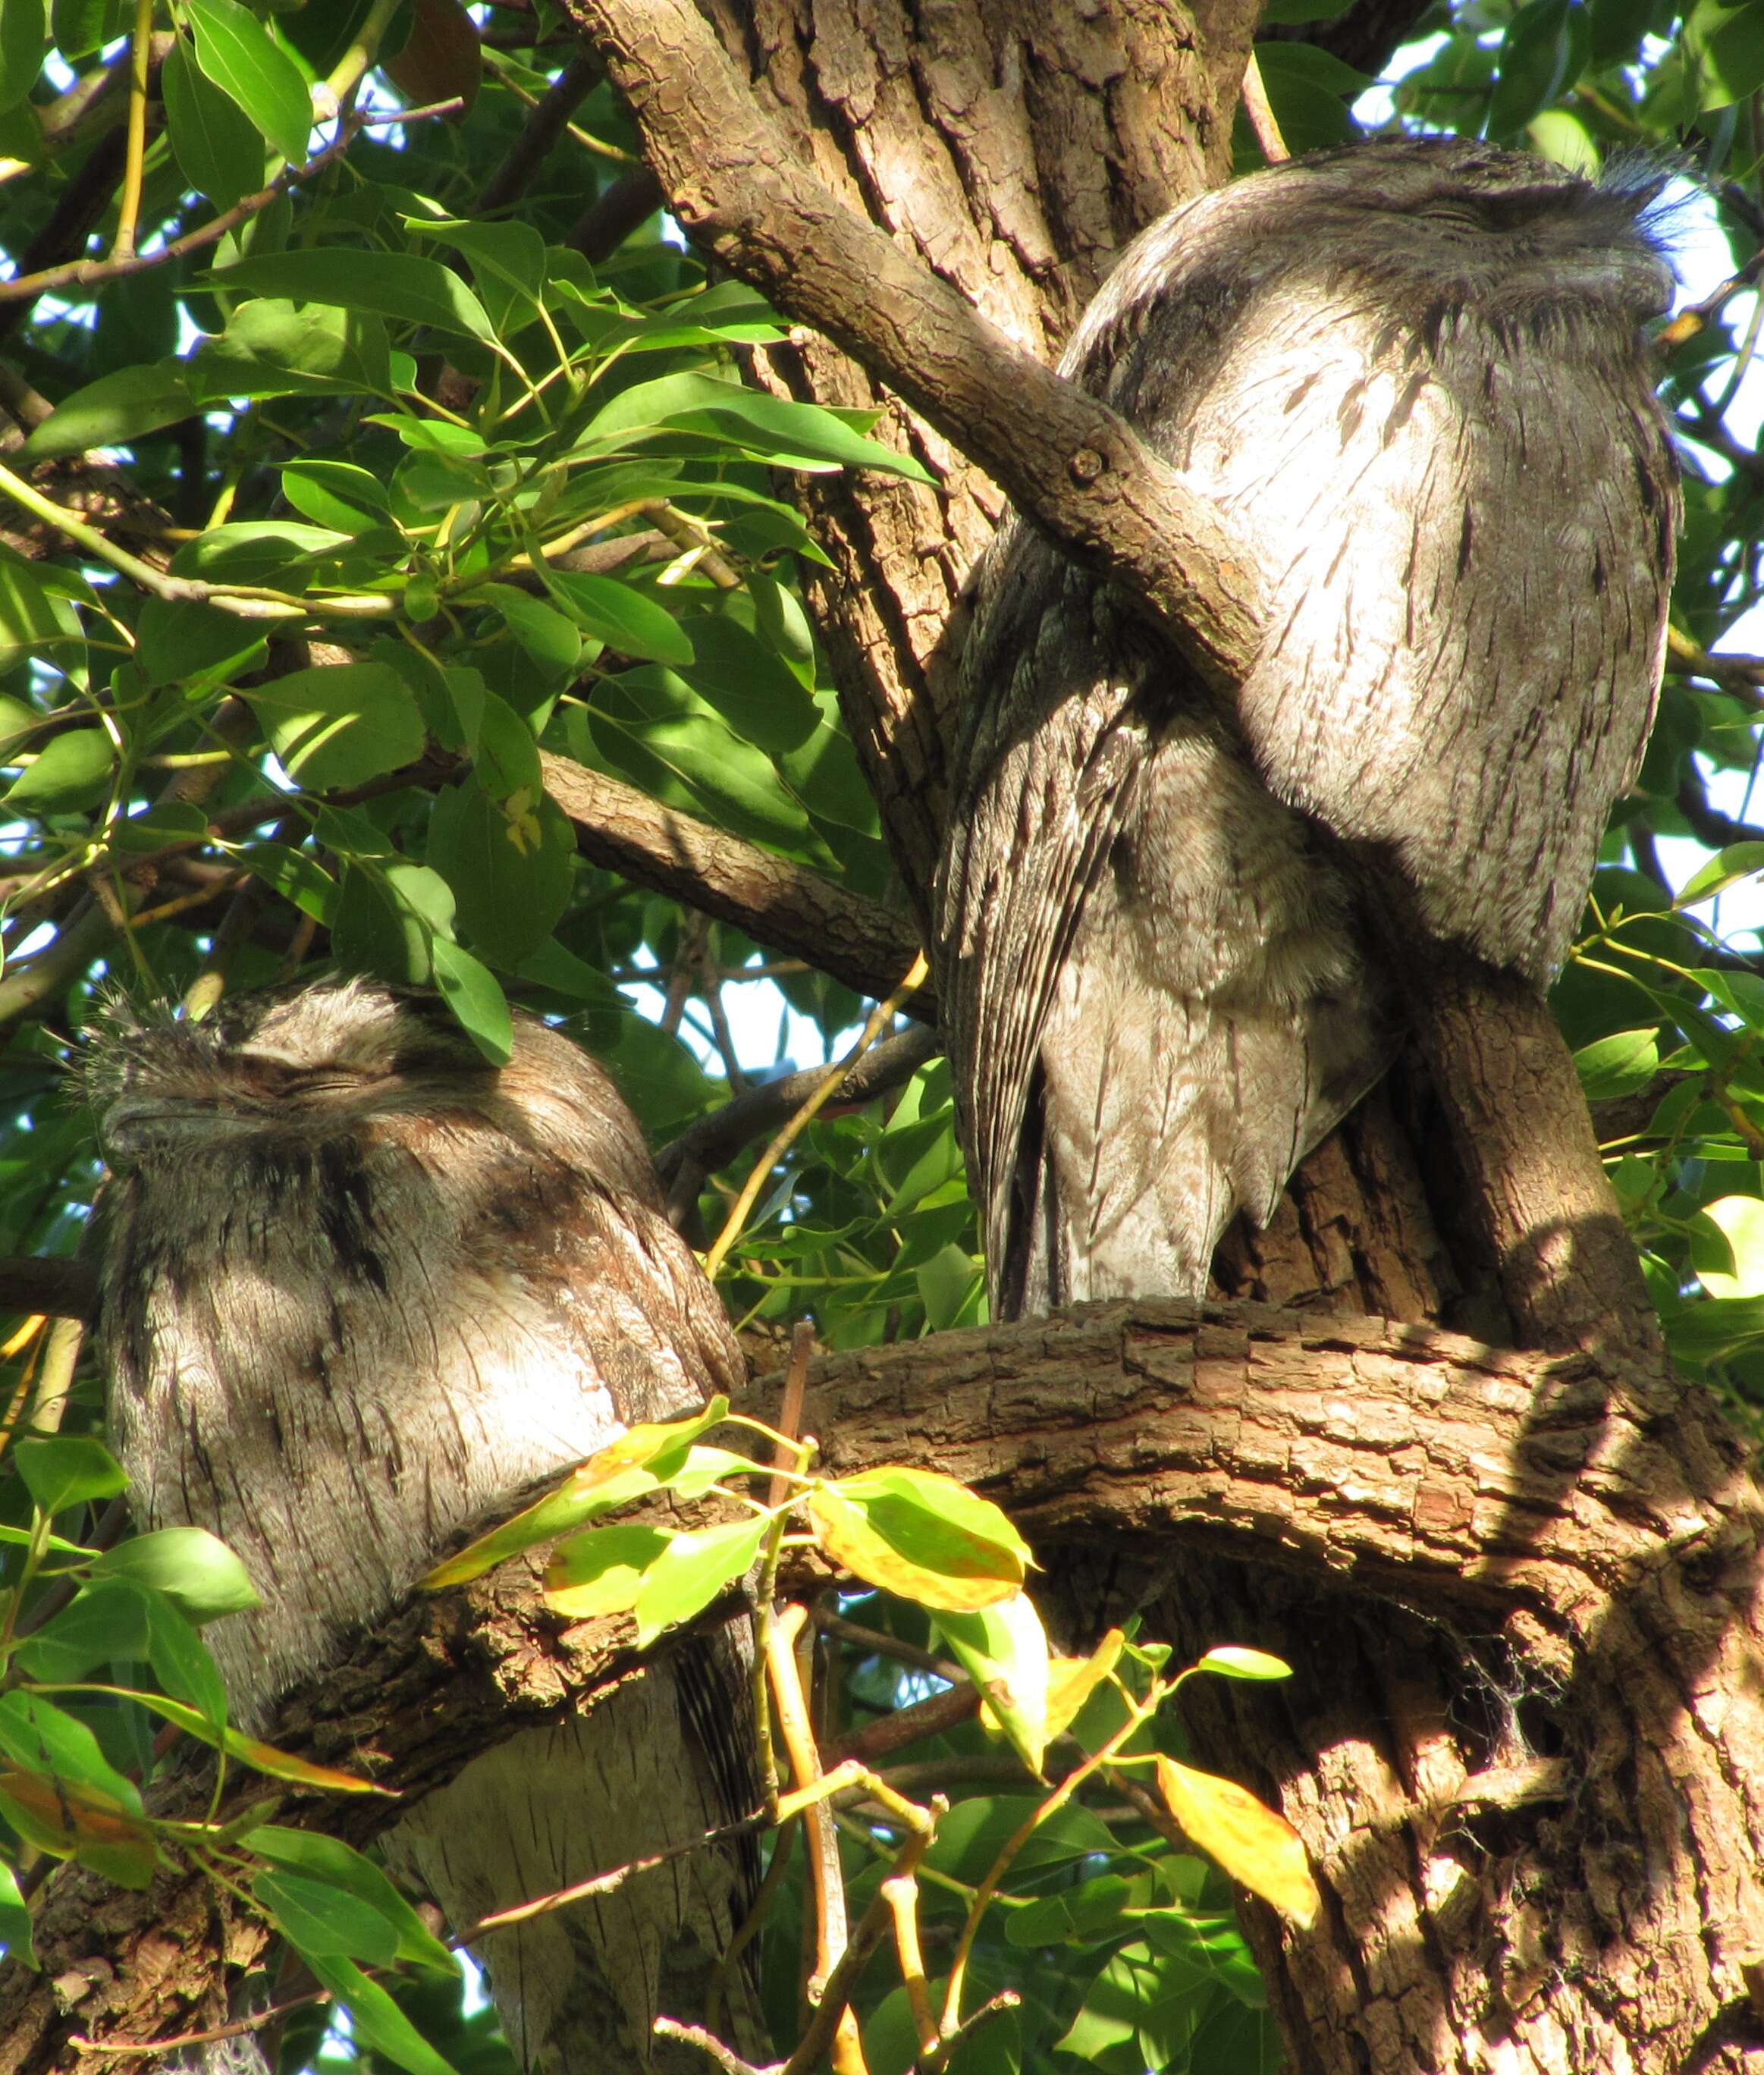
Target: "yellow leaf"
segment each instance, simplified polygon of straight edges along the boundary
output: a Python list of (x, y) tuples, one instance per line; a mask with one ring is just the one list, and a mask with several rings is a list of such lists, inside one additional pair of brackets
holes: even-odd
[(1215, 1860), (1228, 1874), (1265, 1900), (1301, 1929), (1315, 1924), (1321, 1903), (1302, 1841), (1286, 1820), (1236, 1783), (1159, 1756), (1156, 1762), (1159, 1787), (1168, 1809), (1194, 1846)]
[(1113, 1671), (1124, 1643), (1124, 1632), (1117, 1628), (1108, 1630), (1090, 1657), (1083, 1659), (1055, 1657), (1050, 1659), (1046, 1730), (1050, 1739), (1065, 1732), (1094, 1692)]
[(807, 1497), (810, 1525), (828, 1559), (863, 1581), (940, 1611), (973, 1612), (1012, 1600), (1021, 1589), (1029, 1552), (1003, 1513), (953, 1481), (933, 1473), (890, 1468), (816, 1484)]

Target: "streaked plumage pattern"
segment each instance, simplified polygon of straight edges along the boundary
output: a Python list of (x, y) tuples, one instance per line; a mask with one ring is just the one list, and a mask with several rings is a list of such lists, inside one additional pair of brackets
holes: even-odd
[[(491, 1069), (438, 1001), (371, 982), (349, 980), (230, 1000), (200, 1025), (114, 1011), (90, 1044), (86, 1073), (106, 1159), (103, 1335), (111, 1374), (111, 1427), (142, 1525), (195, 1522), (219, 1535), (246, 1560), (264, 1605), (209, 1632), (238, 1721), (262, 1724), (277, 1695), (334, 1657), (346, 1633), (386, 1613), (451, 1542), (639, 1421), (681, 1413), (738, 1381), (742, 1362), (721, 1306), (669, 1224), (637, 1125), (603, 1074), (568, 1040), (533, 1018), (517, 1018), (511, 1062)], [(581, 1716), (489, 1751), (400, 1824), (390, 1847), (459, 1925), (727, 1822), (755, 1806), (742, 1626), (677, 1651)], [(592, 2075), (636, 2063), (656, 2008), (702, 2013), (694, 1990), (744, 1911), (752, 1857), (713, 1849), (682, 1858), (594, 1903), (497, 1935), (483, 1955), (516, 2054), (546, 2075)]]
[(1398, 870), (1421, 927), (1545, 985), (1567, 954), (1612, 803), (1638, 769), (1658, 694), (1678, 505), (1675, 471), (1640, 325), (1668, 305), (1672, 277), (1637, 221), (1659, 178), (1597, 187), (1527, 155), (1470, 142), (1410, 139), (1370, 143), (1261, 172), (1174, 210), (1132, 246), (1075, 332), (1062, 371), (1108, 401), (1223, 512), (1262, 578), (1271, 631), (1230, 720), (1123, 600), (1012, 518), (977, 569), (949, 835), (938, 886), (938, 985), (986, 1236), (995, 1317), (1110, 1294), (1203, 1294), (1215, 1241), (1238, 1210), (1265, 1224), (1294, 1166), (1384, 1071), (1400, 1032), (1402, 987), (1369, 907)]

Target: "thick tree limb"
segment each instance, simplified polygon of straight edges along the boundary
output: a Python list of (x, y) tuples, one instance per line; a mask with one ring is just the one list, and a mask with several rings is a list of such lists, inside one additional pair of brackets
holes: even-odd
[[(1670, 1817), (1675, 1854), (1704, 1857), (1763, 1826), (1758, 1693), (1744, 1673), (1758, 1641), (1745, 1580), (1755, 1576), (1760, 1526), (1734, 1451), (1700, 1390), (1662, 1384), (1632, 1415), (1614, 1379), (1582, 1355), (1552, 1361), (1383, 1320), (1147, 1302), (1087, 1307), (1069, 1316), (868, 1350), (818, 1364), (807, 1405), (833, 1470), (916, 1461), (971, 1481), (1009, 1510), (1044, 1553), (1080, 1543), (1153, 1558), (1230, 1553), (1325, 1574), (1457, 1634), (1505, 1634), (1519, 1680), (1621, 1687), (1660, 1780), (1636, 1802), (1644, 1842)], [(536, 1566), (514, 1564), (464, 1591), (410, 1605), (284, 1706), (275, 1741), (320, 1762), (371, 1767), (415, 1794), (448, 1779), (478, 1748), (591, 1697), (629, 1668), (626, 1624), (564, 1621), (538, 1608)], [(167, 1875), (147, 1895), (123, 1894), (68, 1870), (51, 1879), (38, 1936), (45, 1973), (0, 1969), (0, 2071), (66, 2066), (70, 2034), (147, 2040), (208, 2022), (218, 2006), (217, 1950), (246, 1963), (262, 1949), (261, 1930), (230, 1917), (218, 1940), (211, 1913), (230, 1907), (192, 1878)], [(1724, 1866), (1721, 1924), (1667, 1949), (1687, 1986), (1681, 2040), (1715, 2001), (1738, 1995), (1764, 1923), (1760, 1853)], [(1534, 1800), (1481, 1775), (1441, 1785), (1436, 1824), (1462, 1824), (1464, 1806), (1500, 1805), (1524, 1856), (1577, 1866), (1586, 1841), (1547, 1781)], [(1368, 1839), (1306, 1833), (1334, 1911), (1360, 1906)], [(296, 1798), (281, 1819), (321, 1822), (360, 1843), (391, 1818), (392, 1803)], [(201, 1783), (177, 1779), (162, 1789), (171, 1808), (197, 1809)], [(1617, 1849), (1600, 1803), (1599, 1848)], [(1320, 1953), (1335, 1936), (1333, 1916), (1314, 1934)]]
[(1260, 582), (1212, 511), (1112, 412), (1011, 343), (960, 295), (839, 201), (808, 168), (762, 108), (690, 0), (572, 0), (571, 8), (627, 97), (674, 214), (698, 244), (768, 294), (784, 312), (824, 332), (992, 475), (1041, 526), (1144, 603), (1227, 704), (1259, 646)]
[[(739, 928), (772, 947), (798, 956), (872, 999), (884, 996), (897, 986), (919, 951), (917, 930), (905, 916), (842, 888), (822, 875), (673, 810), (627, 785), (546, 752), (540, 756), (546, 790), (574, 824), (579, 850), (591, 860)], [(935, 1014), (928, 990), (921, 990), (906, 1005), (909, 1013), (926, 1019)]]

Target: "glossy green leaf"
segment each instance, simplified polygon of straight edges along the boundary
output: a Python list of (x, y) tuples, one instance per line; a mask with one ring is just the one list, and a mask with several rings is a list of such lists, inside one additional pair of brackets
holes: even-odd
[(168, 139), (181, 172), (189, 185), (224, 210), (263, 186), (266, 170), (263, 138), (258, 127), (228, 94), (213, 83), (187, 55), (181, 39), (166, 55), (160, 73)]
[(396, 1957), (397, 1934), (390, 1920), (371, 1903), (349, 1892), (293, 1872), (271, 1871), (258, 1874), (250, 1883), (253, 1897), (304, 1957), (328, 1956), (362, 1961), (375, 1965), (387, 1965)]
[(1040, 1775), (1046, 1744), (1050, 1659), (1045, 1630), (1031, 1603), (1022, 1593), (971, 1612), (934, 1611), (934, 1624), (983, 1696), (985, 1708), (1032, 1773)]
[(459, 1973), (459, 1961), (433, 1934), (382, 1870), (344, 1841), (317, 1832), (267, 1825), (245, 1833), (238, 1841), (241, 1849), (255, 1853), (277, 1866), (308, 1877), (313, 1882), (359, 1899), (391, 1925), (396, 1936), (394, 1958), (450, 1975)]
[(414, 701), (402, 679), (383, 664), (353, 663), (306, 669), (244, 691), (289, 777), (313, 790), (354, 785), (414, 761), (422, 752), (424, 733)]
[(639, 1646), (645, 1649), (668, 1627), (689, 1620), (743, 1574), (757, 1557), (769, 1523), (763, 1516), (699, 1530), (673, 1534), (665, 1551), (646, 1571), (634, 1605)]
[(1659, 1071), (1659, 1031), (1652, 1027), (1613, 1033), (1579, 1049), (1575, 1054), (1576, 1067), (1588, 1101), (1607, 1100), (1638, 1092), (1650, 1084)]
[(77, 617), (48, 590), (39, 574), (10, 549), (0, 548), (0, 669), (8, 669), (70, 638), (77, 639), (78, 630)]
[(122, 445), (139, 436), (190, 416), (195, 407), (180, 361), (171, 358), (120, 369), (77, 390), (32, 432), (23, 450), (23, 459), (34, 463), (99, 447)]
[(99, 1579), (83, 1588), (68, 1605), (18, 1646), (14, 1661), (31, 1679), (53, 1685), (84, 1679), (95, 1667), (147, 1658), (149, 1593), (135, 1581), (122, 1579)]
[(309, 90), (297, 66), (250, 9), (236, 0), (184, 0), (188, 16), (195, 31), (197, 62), (205, 75), (238, 106), (284, 159), (297, 163), (304, 161), (313, 119)]
[(549, 591), (578, 626), (619, 653), (632, 658), (683, 665), (694, 661), (694, 644), (680, 623), (658, 603), (631, 584), (605, 577), (547, 569), (542, 572)]
[(54, 1514), (66, 1507), (114, 1497), (126, 1488), (128, 1477), (107, 1448), (93, 1437), (58, 1435), (52, 1437), (27, 1437), (15, 1443), (13, 1452), (17, 1468), (34, 1501), (45, 1514)]
[(602, 408), (583, 434), (582, 445), (608, 449), (658, 428), (706, 420), (760, 456), (779, 466), (800, 468), (870, 467), (928, 483), (933, 480), (916, 460), (863, 437), (840, 418), (822, 408), (777, 398), (714, 376), (685, 372), (634, 385)]
[(385, 1989), (364, 1974), (351, 1960), (331, 1953), (303, 1951), (303, 1956), (316, 1978), (349, 2013), (351, 2030), (356, 2040), (412, 2075), (457, 2075), (457, 2071), (424, 2040)]
[(150, 685), (184, 684), (211, 673), (224, 675), (254, 662), (266, 644), (262, 627), (217, 607), (193, 600), (153, 598), (144, 601), (137, 627), (136, 662)]
[(255, 1607), (259, 1601), (242, 1563), (225, 1544), (205, 1530), (192, 1526), (169, 1527), (140, 1535), (99, 1554), (90, 1567), (91, 1576), (130, 1577), (164, 1592), (193, 1621), (200, 1622)]
[(34, 1922), (12, 1868), (0, 1859), (0, 1946), (7, 1956), (35, 1970), (40, 1965), (33, 1943)]
[(211, 284), (218, 289), (298, 302), (317, 302), (380, 318), (433, 327), (450, 333), (489, 342), (495, 334), (482, 304), (456, 273), (437, 260), (405, 253), (345, 250), (327, 245), (246, 259), (213, 274)]
[(746, 739), (774, 754), (797, 750), (822, 725), (820, 710), (796, 673), (777, 652), (728, 615), (698, 614), (682, 623), (681, 631), (693, 652), (681, 663), (681, 673), (691, 686)]
[(1216, 1646), (1208, 1650), (1194, 1667), (1199, 1672), (1250, 1681), (1281, 1681), (1292, 1677), (1291, 1668), (1285, 1661), (1271, 1654), (1240, 1646)]
[(830, 1559), (864, 1581), (939, 1609), (971, 1610), (1008, 1601), (1019, 1593), (1030, 1557), (1027, 1546), (1001, 1510), (952, 1479), (930, 1472), (890, 1466), (816, 1484), (809, 1494), (806, 1510), (818, 1539)]
[(116, 753), (109, 735), (97, 726), (73, 729), (52, 737), (9, 788), (5, 797), (7, 807), (17, 813), (42, 815), (73, 812), (97, 805), (106, 797), (115, 774)]
[(501, 985), (488, 968), (461, 946), (445, 937), (437, 937), (430, 947), (434, 981), (460, 1023), (491, 1065), (507, 1065), (512, 1047), (512, 1021)]
[(546, 1572), (545, 1601), (556, 1610), (577, 1620), (631, 1611), (636, 1606), (644, 1579), (671, 1543), (667, 1530), (642, 1522), (617, 1522), (573, 1536), (559, 1545)]
[(6, 0), (0, 8), (0, 111), (11, 109), (24, 100), (41, 73), (48, 45), (48, 17), (45, 0)]
[(186, 364), (190, 394), (197, 404), (292, 395), (385, 395), (393, 388), (393, 376), (384, 324), (379, 317), (349, 309), (271, 296), (245, 302), (231, 313), (223, 333), (205, 340)]
[(448, 880), (456, 897), (458, 917), (474, 940), (504, 967), (516, 967), (546, 941), (566, 906), (574, 878), (575, 836), (569, 820), (547, 796), (524, 788), (506, 798), (497, 797), (470, 779), (438, 793), (430, 818), (427, 859)]

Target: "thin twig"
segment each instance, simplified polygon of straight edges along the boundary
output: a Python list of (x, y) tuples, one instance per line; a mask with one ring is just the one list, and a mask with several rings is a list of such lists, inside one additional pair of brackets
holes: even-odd
[(1253, 44), (1247, 57), (1241, 93), (1242, 106), (1265, 160), (1270, 166), (1286, 162), (1291, 155), (1269, 103)]
[(714, 1281), (761, 1188), (775, 1165), (840, 1085), (851, 1067), (859, 1059), (892, 1021), (904, 1000), (917, 988), (928, 975), (928, 963), (922, 951), (894, 992), (872, 1012), (858, 1042), (851, 1052), (825, 1075), (817, 1088), (775, 1136), (751, 1173), (717, 1239), (706, 1256), (706, 1274)]

